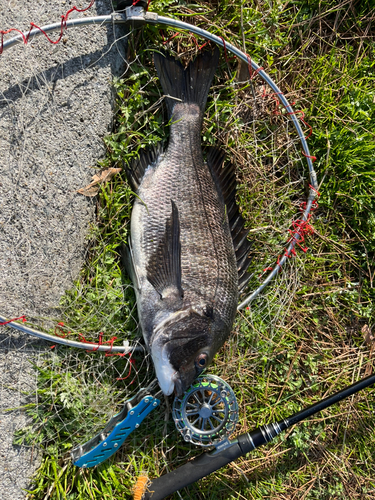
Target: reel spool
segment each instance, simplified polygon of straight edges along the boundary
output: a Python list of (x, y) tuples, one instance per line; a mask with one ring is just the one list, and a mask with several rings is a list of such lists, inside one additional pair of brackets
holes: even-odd
[(172, 409), (172, 415), (177, 428), (185, 441), (204, 447), (217, 446), (224, 441), (226, 441), (229, 435), (234, 431), (239, 418), (237, 401), (234, 393), (230, 386), (222, 379), (213, 375), (206, 375), (198, 378), (194, 384), (187, 390), (183, 396), (175, 398)]

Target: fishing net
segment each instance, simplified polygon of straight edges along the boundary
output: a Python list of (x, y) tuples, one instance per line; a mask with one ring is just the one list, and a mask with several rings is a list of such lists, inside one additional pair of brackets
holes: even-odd
[[(0, 258), (2, 277), (0, 284), (0, 314), (4, 322), (17, 317), (20, 324), (54, 336), (57, 342), (46, 342), (5, 325), (1, 327), (0, 345), (1, 385), (0, 399), (2, 435), (0, 473), (3, 498), (22, 498), (30, 477), (45, 453), (57, 456), (67, 468), (70, 450), (98, 433), (125, 402), (154, 379), (153, 365), (139, 333), (134, 291), (121, 263), (120, 245), (127, 240), (132, 194), (122, 172), (116, 172), (143, 148), (167, 137), (162, 93), (152, 63), (152, 51), (165, 47), (183, 54), (185, 62), (193, 57), (204, 40), (164, 28), (146, 27), (126, 33), (115, 27), (98, 25), (67, 31), (58, 45), (51, 45), (43, 36), (3, 52), (0, 58), (0, 161), (1, 169)], [(224, 49), (207, 107), (202, 133), (204, 147), (220, 143), (236, 167), (238, 179), (237, 198), (253, 244), (249, 283), (241, 299), (255, 293), (272, 270), (277, 271), (267, 287), (241, 311), (242, 326), (234, 325), (235, 332), (210, 370), (237, 387), (241, 376), (230, 368), (230, 352), (242, 346), (241, 327), (253, 332), (253, 340), (282, 327), (298, 283), (307, 245), (304, 238), (310, 229), (304, 214), (311, 180), (298, 133), (274, 90), (258, 75)], [(183, 462), (195, 449), (181, 443), (169, 416), (168, 400), (163, 403), (121, 449), (114, 460), (129, 463), (132, 472), (152, 458), (164, 464)], [(0, 29), (13, 26), (27, 31), (30, 19), (42, 25), (55, 21), (60, 2), (21, 7), (11, 3), (0, 14)], [(59, 344), (63, 339), (108, 347), (108, 351), (78, 349)], [(109, 2), (95, 3), (96, 14), (111, 13)], [(294, 251), (286, 248), (298, 240)], [(87, 188), (96, 173), (97, 179)]]

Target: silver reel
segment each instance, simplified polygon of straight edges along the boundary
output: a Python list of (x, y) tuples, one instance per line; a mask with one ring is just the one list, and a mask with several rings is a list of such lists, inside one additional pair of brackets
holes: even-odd
[(227, 439), (230, 434), (234, 431), (239, 418), (237, 401), (234, 393), (230, 386), (223, 380), (216, 376), (212, 375), (206, 375), (198, 378), (194, 384), (187, 390), (183, 396), (175, 398), (172, 409), (172, 415), (178, 430), (182, 435), (184, 440), (203, 447), (216, 446)]

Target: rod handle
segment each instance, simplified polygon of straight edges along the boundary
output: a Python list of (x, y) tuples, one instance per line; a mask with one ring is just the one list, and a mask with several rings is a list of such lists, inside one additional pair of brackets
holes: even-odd
[(180, 489), (185, 487), (199, 480), (235, 460), (244, 454), (243, 444), (246, 450), (252, 445), (248, 442), (248, 434), (244, 434), (232, 441), (229, 446), (220, 452), (204, 453), (196, 457), (182, 466), (158, 478), (153, 479), (142, 499), (143, 500), (160, 500)]

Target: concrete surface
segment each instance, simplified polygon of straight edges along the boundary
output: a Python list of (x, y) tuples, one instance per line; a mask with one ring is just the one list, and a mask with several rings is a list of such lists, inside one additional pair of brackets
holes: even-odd
[[(17, 317), (25, 314), (28, 318), (52, 316), (61, 296), (77, 276), (84, 261), (86, 239), (90, 222), (95, 216), (95, 202), (76, 193), (77, 189), (88, 184), (93, 173), (92, 168), (106, 154), (102, 138), (112, 127), (113, 112), (112, 77), (122, 67), (123, 47), (115, 41), (112, 27), (89, 27), (68, 30), (59, 45), (51, 45), (43, 36), (26, 45), (18, 45), (0, 55), (0, 312), (5, 317)], [(2, 500), (16, 500), (24, 498), (23, 488), (27, 487), (31, 476), (38, 464), (37, 450), (13, 447), (13, 431), (24, 426), (26, 419), (23, 410), (3, 411), (8, 408), (18, 408), (25, 400), (22, 392), (32, 390), (36, 375), (27, 361), (37, 355), (34, 348), (35, 342), (26, 336), (12, 333), (6, 328), (0, 326), (0, 496)], [(90, 4), (88, 0), (67, 1), (55, 0), (3, 0), (0, 7), (0, 29), (16, 28), (26, 31), (31, 21), (40, 26), (58, 21), (64, 13), (74, 5), (83, 8)], [(73, 14), (78, 17), (108, 14), (112, 11), (110, 0), (98, 0), (87, 14)]]

